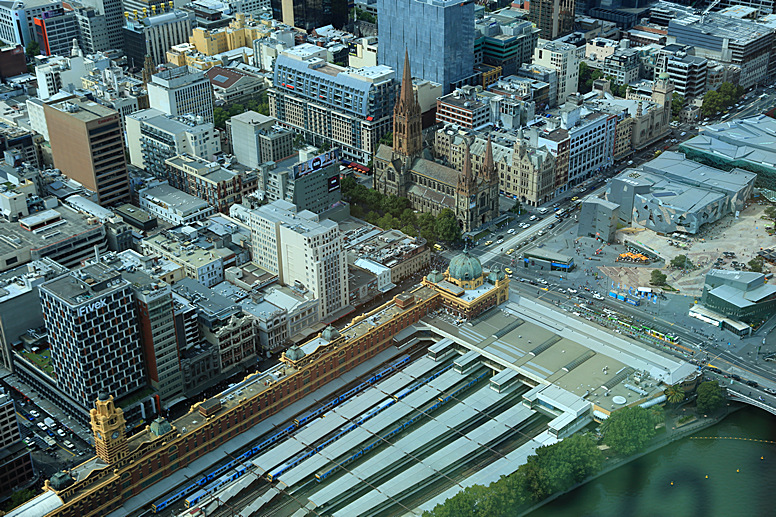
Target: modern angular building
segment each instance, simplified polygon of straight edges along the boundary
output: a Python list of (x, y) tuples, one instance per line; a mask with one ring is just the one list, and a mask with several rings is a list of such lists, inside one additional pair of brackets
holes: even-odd
[(465, 84), (474, 74), (474, 0), (377, 0), (377, 9), (380, 28), (380, 39), (378, 47), (378, 64), (392, 68), (398, 78), (403, 72), (405, 53), (410, 56), (410, 65), (415, 77), (441, 84), (445, 94)]
[(120, 124), (120, 117), (116, 111), (84, 98), (71, 98), (60, 102), (49, 104), (43, 104), (54, 163), (65, 175), (79, 182), (86, 188), (96, 193), (99, 204), (106, 207), (128, 202), (130, 197), (128, 175), (123, 140), (123, 129)]
[[(0, 2), (0, 41), (25, 47), (31, 42), (35, 41), (35, 27), (34, 20), (44, 12), (63, 8), (62, 0), (34, 0), (23, 2), (11, 0)], [(116, 0), (119, 4), (121, 0)]]
[(770, 318), (776, 311), (776, 286), (767, 283), (766, 275), (760, 273), (712, 269), (705, 277), (704, 287), (701, 302), (704, 307), (716, 313), (732, 319), (750, 324), (757, 324)]
[(35, 31), (35, 39), (39, 44), (42, 53), (46, 55), (58, 55), (62, 56), (69, 55), (73, 44), (73, 40), (80, 42), (81, 38), (80, 29), (76, 15), (73, 11), (62, 8), (58, 8), (44, 11), (34, 19)]
[(776, 134), (776, 120), (763, 114), (752, 118), (732, 120), (704, 128), (702, 132), (681, 144), (680, 149), (689, 158), (712, 167), (724, 169), (740, 168), (757, 174), (756, 184), (759, 186), (776, 192), (776, 147), (774, 147), (774, 134)]
[(319, 216), (309, 211), (298, 211), (294, 205), (284, 200), (278, 200), (250, 212), (250, 221), (253, 248), (252, 259), (255, 264), (273, 274), (277, 274), (281, 283), (290, 286), (299, 285), (311, 291), (315, 298), (320, 298), (320, 319), (324, 320), (333, 316), (348, 306), (347, 259), (342, 236), (336, 223), (328, 219), (320, 220)]
[(577, 48), (573, 44), (551, 41), (539, 46), (535, 49), (533, 63), (538, 65), (556, 70), (558, 83), (556, 105), (561, 105), (565, 103), (567, 96), (578, 92), (579, 73), (579, 58)]
[(99, 262), (74, 270), (69, 274), (43, 284), (40, 288), (41, 303), (51, 351), (51, 358), (56, 374), (56, 385), (85, 412), (91, 407), (99, 392), (107, 390), (121, 397), (142, 389), (146, 384), (142, 346), (139, 337), (131, 283), (122, 277), (121, 273), (111, 266)]
[(739, 169), (727, 172), (697, 163), (676, 152), (664, 152), (657, 158), (635, 169), (628, 169), (612, 179), (606, 194), (606, 199), (619, 205), (619, 218), (624, 225), (635, 224), (662, 233), (682, 232), (696, 234), (704, 223), (712, 223), (727, 215), (743, 209), (745, 201), (751, 197), (756, 175)]
[(330, 24), (340, 28), (347, 19), (348, 13), (348, 1), (342, 0), (271, 0), (272, 15), (275, 20), (281, 21), (287, 25), (299, 28), (307, 31)]
[(280, 53), (275, 62), (273, 87), (269, 92), (270, 114), (282, 123), (304, 137), (309, 144), (320, 146), (325, 143), (332, 147), (340, 148), (345, 158), (364, 164), (368, 163), (376, 151), (381, 137), (391, 130), (391, 111), (395, 101), (396, 86), (394, 70), (384, 65), (359, 69), (350, 69), (326, 63), (326, 49), (310, 44), (303, 44)]
[(522, 64), (531, 63), (532, 57), (538, 41), (539, 29), (527, 20), (516, 16), (516, 11), (505, 9), (485, 16), (475, 21), (475, 62), (501, 67), (503, 76), (515, 75)]

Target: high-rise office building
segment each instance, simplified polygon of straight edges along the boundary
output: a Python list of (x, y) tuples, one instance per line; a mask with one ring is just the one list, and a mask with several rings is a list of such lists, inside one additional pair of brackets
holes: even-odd
[(123, 12), (122, 0), (81, 0), (84, 5), (97, 9), (105, 18), (105, 24), (107, 31), (108, 41), (111, 49), (123, 49), (124, 43), (122, 28), (125, 22)]
[(348, 286), (347, 259), (342, 237), (337, 224), (329, 219), (319, 220), (319, 216), (309, 211), (297, 212), (296, 206), (286, 200), (277, 200), (250, 212), (250, 223), (252, 235), (253, 261), (263, 269), (279, 276), (280, 282), (287, 285), (299, 284), (310, 290), (315, 298), (319, 299), (320, 319), (326, 319), (346, 307), (349, 299)]
[(41, 53), (48, 55), (69, 55), (70, 51), (73, 46), (73, 40), (80, 42), (80, 31), (78, 21), (74, 12), (60, 7), (55, 9), (48, 10), (43, 12), (34, 19), (35, 32), (34, 37), (39, 44)]
[(26, 2), (16, 1), (0, 1), (0, 40), (8, 43), (21, 45), (25, 47), (35, 40), (35, 32), (34, 19), (46, 11), (63, 8), (61, 0), (31, 0)]
[(43, 105), (55, 167), (60, 169), (63, 173), (97, 194), (99, 205), (108, 206), (129, 201), (129, 182), (123, 142), (123, 130), (118, 112), (87, 99), (72, 98), (60, 102)]
[(574, 29), (575, 4), (575, 0), (531, 0), (529, 7), (529, 19), (540, 29), (540, 38), (548, 40), (553, 40), (571, 33)]
[(145, 386), (143, 354), (138, 331), (131, 283), (121, 277), (121, 273), (111, 266), (98, 262), (81, 268), (40, 286), (41, 301), (45, 324), (48, 333), (57, 386), (76, 403), (86, 410), (91, 408), (99, 392), (103, 391), (123, 397)]
[(206, 122), (214, 122), (213, 114), (214, 110), (213, 91), (209, 80), (203, 72), (182, 66), (165, 70), (153, 75), (147, 86), (150, 107), (159, 110), (164, 113), (175, 116), (189, 114), (202, 116)]
[(73, 9), (79, 26), (81, 45), (85, 54), (89, 55), (108, 50), (111, 48), (110, 43), (105, 15), (94, 7), (73, 5)]
[(315, 28), (331, 24), (338, 28), (342, 28), (343, 24), (347, 19), (348, 13), (348, 0), (270, 0), (273, 18), (286, 24), (309, 31)]
[(153, 64), (158, 65), (166, 62), (166, 53), (172, 46), (188, 42), (191, 35), (194, 16), (191, 12), (176, 9), (172, 9), (166, 12), (161, 11), (157, 14), (149, 16), (134, 16), (130, 13), (127, 13), (125, 28), (123, 28), (125, 44), (124, 49), (130, 67), (142, 67), (146, 56), (150, 54)]
[(413, 76), (441, 84), (445, 93), (465, 84), (473, 76), (474, 60), (474, 1), (467, 0), (377, 0), (377, 8), (380, 30), (380, 39), (378, 47), (378, 64), (392, 67), (397, 77), (402, 76), (405, 52), (409, 55)]

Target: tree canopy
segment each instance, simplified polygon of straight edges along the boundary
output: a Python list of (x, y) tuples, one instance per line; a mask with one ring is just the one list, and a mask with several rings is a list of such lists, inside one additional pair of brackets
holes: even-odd
[(690, 261), (685, 254), (681, 254), (676, 256), (671, 260), (670, 264), (672, 268), (679, 269), (692, 269), (694, 264)]
[(672, 117), (679, 117), (682, 109), (683, 109), (685, 102), (684, 96), (679, 95), (674, 95), (672, 98)]
[(651, 272), (650, 282), (652, 285), (661, 286), (665, 285), (667, 280), (667, 276), (661, 271), (656, 269)]
[(721, 407), (725, 404), (726, 397), (722, 389), (719, 385), (717, 381), (707, 381), (699, 385), (697, 391), (696, 407), (700, 411), (704, 413), (712, 412)]
[(626, 407), (612, 413), (603, 426), (603, 440), (605, 444), (610, 446), (617, 454), (630, 455), (643, 449), (655, 434), (655, 416), (650, 410), (639, 407)]
[(670, 404), (677, 404), (682, 402), (685, 398), (685, 393), (683, 389), (679, 386), (675, 385), (671, 385), (666, 388), (665, 393), (667, 400)]
[(515, 473), (503, 477), (486, 488), (480, 485), (468, 487), (432, 510), (424, 512), (423, 517), (512, 517), (555, 492), (563, 491), (599, 471), (603, 463), (603, 457), (593, 438), (587, 435), (576, 434), (550, 446), (539, 448)]
[(744, 91), (743, 87), (734, 85), (729, 82), (724, 82), (717, 91), (711, 90), (704, 95), (701, 109), (703, 116), (712, 116), (719, 112), (724, 111), (739, 101)]
[(218, 107), (214, 108), (214, 123), (215, 127), (223, 129), (227, 120), (236, 115), (249, 111), (253, 111), (265, 115), (269, 115), (268, 97), (266, 92), (261, 92), (256, 99), (249, 99), (243, 102), (235, 103), (222, 107)]
[(347, 176), (340, 182), (344, 198), (351, 203), (351, 214), (355, 217), (361, 218), (384, 229), (398, 229), (410, 236), (422, 236), (430, 247), (439, 240), (450, 242), (455, 242), (461, 240), (461, 230), (452, 210), (444, 209), (437, 216), (427, 213), (416, 213), (412, 208), (408, 199), (392, 195), (387, 196), (358, 183), (352, 176)]
[(27, 57), (32, 58), (40, 54), (40, 44), (36, 41), (31, 41), (26, 45), (25, 52)]

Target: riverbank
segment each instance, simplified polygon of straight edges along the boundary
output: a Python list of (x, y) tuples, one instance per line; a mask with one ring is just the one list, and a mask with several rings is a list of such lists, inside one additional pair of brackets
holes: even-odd
[(577, 484), (564, 491), (556, 493), (525, 511), (519, 515), (528, 515), (563, 496), (571, 493), (583, 486), (592, 482), (605, 475), (671, 444), (700, 431), (720, 423), (727, 417), (746, 406), (731, 402), (722, 413), (713, 417), (699, 417), (696, 421), (678, 426), (677, 421), (684, 415), (680, 414), (666, 416), (666, 433), (656, 436), (648, 447), (642, 451), (626, 458), (617, 458), (607, 459), (600, 471)]

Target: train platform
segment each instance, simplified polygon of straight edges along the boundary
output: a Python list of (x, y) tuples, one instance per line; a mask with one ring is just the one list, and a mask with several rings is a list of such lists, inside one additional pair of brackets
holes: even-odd
[(166, 478), (164, 483), (155, 483), (141, 493), (127, 500), (120, 509), (107, 514), (107, 517), (126, 517), (158, 500), (169, 492), (173, 492), (172, 487), (177, 487), (196, 477), (201, 473), (243, 449), (274, 429), (278, 422), (283, 422), (291, 419), (312, 405), (318, 400), (325, 399), (381, 365), (400, 355), (400, 351), (396, 347), (391, 347), (328, 383), (314, 392), (315, 397), (308, 396), (288, 406), (269, 419), (263, 421), (248, 431), (242, 433), (194, 461), (184, 468), (178, 470)]

